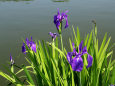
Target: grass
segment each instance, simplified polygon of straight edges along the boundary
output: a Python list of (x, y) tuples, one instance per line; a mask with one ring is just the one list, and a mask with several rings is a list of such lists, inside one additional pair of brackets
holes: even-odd
[[(73, 71), (70, 65), (67, 60), (66, 56), (67, 54), (66, 47), (63, 46), (62, 36), (60, 34), (61, 41), (61, 45), (59, 45), (59, 38), (57, 38), (51, 43), (43, 41), (37, 41), (36, 44), (37, 48), (37, 52), (36, 53), (34, 52), (26, 46), (27, 53), (25, 58), (29, 64), (29, 66), (27, 66), (23, 65), (18, 71), (14, 72), (15, 68), (15, 67), (19, 67), (15, 64), (10, 67), (12, 68), (6, 68), (10, 75), (7, 74), (0, 70), (0, 75), (9, 81), (10, 85), (23, 86), (27, 85), (32, 86), (108, 86), (112, 84), (115, 84), (115, 60), (112, 60), (112, 58), (113, 50), (112, 50), (108, 47), (111, 39), (111, 37), (110, 36), (107, 40), (107, 32), (105, 35), (102, 42), (100, 47), (99, 48), (97, 34), (97, 29), (95, 25), (95, 28), (88, 34), (84, 37), (84, 43), (83, 45), (87, 47), (87, 50), (89, 54), (93, 57), (93, 63), (91, 67), (87, 69), (86, 67), (87, 65), (87, 55), (82, 56), (84, 65), (82, 72)], [(72, 42), (76, 43), (75, 44), (76, 48), (78, 48), (81, 41), (79, 28), (77, 26), (77, 33), (75, 33), (75, 30), (73, 26), (73, 34), (74, 40), (72, 41), (70, 38), (68, 39), (70, 44), (70, 53), (73, 49), (72, 46)], [(17, 76), (21, 73), (24, 73), (24, 75), (22, 76)], [(59, 46), (62, 46), (60, 50)], [(23, 76), (23, 80), (22, 79)]]

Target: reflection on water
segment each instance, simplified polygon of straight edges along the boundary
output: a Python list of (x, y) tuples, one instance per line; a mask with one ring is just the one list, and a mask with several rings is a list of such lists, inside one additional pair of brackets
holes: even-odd
[(34, 1), (32, 0), (0, 0), (0, 1), (4, 2), (9, 1), (19, 2), (20, 1)]
[[(34, 1), (32, 0), (0, 0), (1, 1), (3, 2), (8, 1), (13, 1), (17, 2), (22, 1)], [(50, 0), (53, 2), (68, 2), (70, 0)]]
[(68, 2), (70, 0), (51, 0), (54, 2)]

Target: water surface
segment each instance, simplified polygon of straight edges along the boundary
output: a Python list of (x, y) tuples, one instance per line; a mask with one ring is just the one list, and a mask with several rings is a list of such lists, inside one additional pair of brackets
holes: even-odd
[[(115, 8), (115, 0), (65, 0), (65, 2), (61, 0), (59, 2), (56, 0), (10, 0), (0, 0), (0, 64), (3, 64), (8, 62), (10, 53), (14, 58), (15, 59), (17, 64), (19, 63), (23, 63), (24, 61), (24, 56), (21, 52), (22, 39), (32, 36), (34, 40), (44, 40), (51, 41), (51, 39), (48, 34), (48, 32), (52, 31), (53, 32), (57, 32), (55, 25), (53, 23), (53, 17), (55, 13), (56, 15), (57, 9), (58, 8), (60, 8), (61, 11), (65, 10), (69, 10), (68, 16), (69, 22), (69, 28), (63, 31), (63, 38), (64, 40), (68, 40), (68, 36), (69, 38), (71, 34), (69, 34), (71, 30), (72, 24), (75, 28), (78, 26), (80, 30), (82, 37), (84, 37), (84, 34), (89, 33), (92, 28), (92, 22), (91, 24), (92, 19), (95, 19), (97, 23), (98, 31), (98, 33), (100, 40), (98, 41), (102, 41), (101, 38), (103, 38), (105, 32), (108, 32), (108, 35), (112, 37), (111, 44), (115, 42), (115, 38), (114, 40), (115, 34)], [(66, 47), (68, 44), (65, 43)], [(0, 68), (3, 69), (1, 66)]]

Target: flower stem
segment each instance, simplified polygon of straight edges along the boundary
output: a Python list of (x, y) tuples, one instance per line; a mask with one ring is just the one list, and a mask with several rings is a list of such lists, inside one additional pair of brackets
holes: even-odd
[(82, 86), (81, 81), (81, 71), (80, 74), (80, 86)]
[(11, 72), (14, 73), (14, 68), (12, 64), (11, 68)]
[(53, 60), (55, 57), (55, 47), (54, 49), (55, 43), (53, 39), (52, 44), (52, 54)]
[(63, 46), (62, 35), (60, 33), (61, 44), (62, 52), (63, 50)]

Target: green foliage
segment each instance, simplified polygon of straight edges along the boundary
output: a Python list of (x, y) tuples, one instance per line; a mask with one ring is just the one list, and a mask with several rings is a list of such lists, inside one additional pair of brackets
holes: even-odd
[[(84, 66), (82, 71), (81, 72), (77, 72), (73, 71), (69, 63), (68, 62), (66, 57), (67, 53), (66, 49), (63, 45), (62, 39), (62, 35), (60, 35), (61, 41), (61, 45), (57, 42), (59, 42), (58, 38), (54, 39), (56, 40), (51, 43), (42, 41), (37, 41), (36, 43), (37, 47), (37, 51), (36, 53), (31, 50), (26, 46), (27, 51), (26, 58), (25, 58), (29, 64), (29, 66), (24, 66), (21, 68), (16, 72), (14, 71), (15, 67), (14, 65), (12, 66), (10, 71), (7, 67), (7, 69), (11, 76), (1, 71), (0, 70), (0, 75), (2, 76), (10, 82), (11, 84), (23, 86), (27, 85), (34, 86), (107, 86), (111, 84), (115, 84), (115, 60), (112, 61), (112, 56), (113, 52), (112, 50), (108, 48), (111, 38), (110, 36), (107, 41), (107, 33), (106, 33), (100, 46), (100, 48), (98, 44), (97, 32), (97, 28), (95, 25), (95, 29), (94, 29), (88, 34), (84, 37), (84, 45), (87, 46), (88, 53), (93, 57), (93, 63), (92, 67), (88, 68), (89, 69), (86, 68), (87, 64), (87, 55), (84, 55), (83, 59), (84, 63)], [(74, 41), (70, 40), (72, 39), (69, 39), (70, 45), (70, 52), (73, 50), (72, 45), (72, 41), (73, 43), (74, 42), (76, 47), (78, 48), (81, 41), (79, 29), (77, 26), (77, 34), (75, 31), (74, 27), (72, 27), (73, 29)], [(18, 75), (23, 72), (25, 73), (24, 82), (21, 75), (20, 78)], [(62, 50), (57, 47), (61, 46)]]

